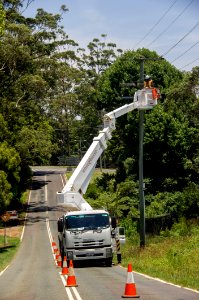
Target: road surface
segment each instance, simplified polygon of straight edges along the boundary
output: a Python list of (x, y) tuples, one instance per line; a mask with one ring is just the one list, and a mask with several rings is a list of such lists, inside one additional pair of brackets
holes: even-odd
[[(61, 269), (56, 266), (51, 245), (53, 237), (58, 245), (57, 234), (57, 219), (64, 213), (64, 208), (58, 206), (56, 200), (56, 192), (61, 190), (65, 181), (64, 173), (66, 169), (60, 168), (35, 168), (29, 200), (29, 207), (24, 234), (21, 245), (13, 261), (4, 272), (0, 275), (0, 300), (61, 300), (65, 299), (74, 300), (119, 300), (124, 293), (127, 277), (127, 270), (119, 266), (106, 267), (94, 263), (77, 265), (74, 269), (78, 287), (65, 287), (65, 277), (60, 275)], [(137, 293), (142, 300), (199, 300), (199, 294), (192, 291), (147, 278), (141, 275), (134, 273), (135, 284), (137, 289)]]

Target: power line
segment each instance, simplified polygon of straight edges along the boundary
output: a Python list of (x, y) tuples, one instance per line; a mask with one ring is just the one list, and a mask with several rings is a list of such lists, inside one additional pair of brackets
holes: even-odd
[(154, 42), (162, 36), (172, 25), (176, 22), (178, 18), (184, 14), (184, 13), (192, 3), (194, 0), (191, 0), (176, 18), (162, 31), (153, 41), (146, 46), (147, 47), (151, 46)]
[(167, 14), (178, 0), (174, 0), (171, 5), (166, 11), (160, 18), (152, 27), (144, 36), (135, 46), (134, 48), (140, 44), (154, 29), (161, 21)]
[(160, 56), (165, 56), (166, 55), (173, 49), (182, 41), (197, 27), (199, 23), (199, 22), (197, 22), (188, 33), (187, 33), (175, 44), (164, 53)]
[(170, 62), (172, 63), (180, 58), (185, 54), (188, 52), (199, 43), (199, 41), (198, 41), (193, 45), (180, 55)]
[(188, 66), (192, 64), (196, 61), (199, 60), (199, 58), (198, 58), (194, 60), (180, 68), (180, 70), (181, 70)]

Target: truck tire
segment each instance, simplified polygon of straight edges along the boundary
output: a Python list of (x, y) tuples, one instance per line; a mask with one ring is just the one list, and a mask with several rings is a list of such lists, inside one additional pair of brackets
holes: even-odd
[(61, 242), (59, 238), (58, 237), (59, 246), (59, 250), (61, 253), (61, 249), (62, 245), (61, 247)]
[(65, 251), (64, 253), (64, 248), (62, 246), (61, 251), (62, 262), (64, 260), (64, 256), (66, 256)]

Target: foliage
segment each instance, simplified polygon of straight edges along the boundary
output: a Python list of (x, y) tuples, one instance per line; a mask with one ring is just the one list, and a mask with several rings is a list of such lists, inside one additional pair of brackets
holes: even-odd
[(15, 197), (18, 193), (19, 186), (20, 180), (21, 165), (21, 160), (19, 155), (15, 148), (11, 147), (8, 146), (7, 142), (2, 142), (4, 143), (0, 143), (0, 157), (1, 187), (0, 208), (1, 209), (6, 207), (10, 202), (12, 198), (12, 196)]
[[(66, 6), (61, 6), (61, 14), (51, 14), (39, 8), (34, 18), (26, 18), (20, 11), (31, 3), (31, 1), (5, 0), (0, 9), (0, 113), (0, 152), (5, 153), (0, 156), (2, 184), (10, 196), (6, 201), (2, 195), (1, 205), (13, 204), (23, 191), (31, 175), (29, 165), (38, 165), (58, 164), (60, 157), (77, 156), (81, 158), (102, 126), (102, 115), (131, 101), (135, 91), (144, 85), (140, 80), (140, 61), (145, 58), (144, 73), (151, 75), (156, 86), (160, 88), (162, 96), (157, 106), (151, 111), (145, 111), (144, 156), (144, 171), (146, 210), (148, 216), (168, 214), (176, 218), (183, 216), (187, 218), (194, 217), (198, 208), (199, 150), (199, 102), (193, 91), (198, 83), (199, 67), (195, 67), (191, 72), (182, 73), (156, 53), (145, 48), (124, 52), (113, 43), (106, 43), (106, 33), (92, 40), (84, 50), (78, 43), (69, 37), (61, 24), (62, 14), (68, 12)], [(139, 122), (139, 113), (134, 111), (117, 119), (117, 130), (112, 133), (112, 138), (106, 151), (106, 160), (117, 168), (116, 174), (112, 175), (105, 174), (89, 187), (86, 197), (97, 207), (105, 207), (120, 218), (121, 223), (127, 218), (139, 216), (138, 190)]]
[(177, 222), (173, 224), (172, 229), (168, 231), (169, 230), (163, 231), (161, 232), (161, 236), (177, 237), (190, 236), (193, 234), (197, 234), (198, 232), (197, 222), (193, 219), (188, 220), (184, 217), (183, 217), (179, 220), (178, 224)]
[(4, 33), (5, 27), (5, 12), (2, 7), (2, 5), (0, 2), (0, 36)]
[(137, 215), (138, 207), (138, 189), (137, 184), (133, 181), (128, 179), (124, 182), (117, 184), (115, 179), (115, 175), (110, 173), (102, 173), (102, 175), (98, 177), (90, 184), (86, 193), (85, 197), (92, 207), (97, 208), (103, 208), (109, 211), (112, 215), (116, 216), (121, 219), (128, 214), (132, 215)]
[(18, 154), (14, 148), (9, 148), (7, 143), (5, 142), (4, 142), (0, 144), (0, 163), (1, 169), (4, 169), (8, 175), (9, 179), (10, 177), (10, 181), (13, 185), (15, 182), (19, 182), (20, 179), (19, 175), (20, 167), (20, 158)]
[(51, 140), (52, 130), (51, 126), (47, 123), (39, 123), (37, 129), (33, 127), (24, 126), (18, 133), (17, 141), (16, 143), (16, 147), (18, 150), (23, 161), (24, 162), (28, 165), (32, 165), (39, 164), (39, 165), (48, 164), (54, 146), (52, 144)]
[[(166, 91), (168, 87), (182, 79), (182, 73), (176, 69), (169, 63), (165, 60), (156, 60), (160, 58), (157, 53), (153, 51), (149, 51), (148, 49), (143, 48), (135, 51), (126, 51), (123, 55), (119, 56), (113, 64), (105, 71), (101, 77), (99, 82), (100, 96), (100, 101), (99, 105), (103, 106), (104, 110), (110, 111), (115, 108), (127, 103), (126, 99), (122, 98), (124, 96), (133, 96), (135, 89), (139, 88), (141, 84), (140, 81), (140, 59), (146, 58), (145, 69), (145, 74), (149, 74), (151, 75), (156, 86), (160, 88), (161, 92)], [(132, 86), (130, 89), (126, 84), (131, 82)], [(152, 60), (146, 60), (150, 58)], [(129, 99), (130, 103), (132, 101)]]
[[(123, 266), (127, 266), (128, 263), (132, 263), (136, 271), (180, 285), (185, 287), (189, 287), (197, 290), (199, 286), (198, 276), (195, 275), (198, 273), (198, 266), (197, 262), (199, 258), (199, 233), (197, 224), (187, 224), (183, 221), (174, 225), (171, 231), (167, 230), (166, 234), (163, 234), (159, 237), (147, 237), (147, 245), (144, 249), (140, 249), (138, 245), (138, 239), (136, 234), (132, 233), (130, 241), (127, 241), (125, 245), (121, 248), (122, 254), (122, 262)], [(184, 276), (185, 272), (187, 276)]]
[[(101, 38), (103, 39), (102, 41), (98, 38), (94, 38), (92, 42), (89, 43), (87, 47), (88, 47), (89, 53), (87, 54), (84, 53), (83, 57), (86, 67), (88, 67), (90, 72), (88, 73), (92, 76), (96, 77), (96, 74), (99, 74), (106, 70), (107, 67), (111, 65), (111, 63), (115, 60), (116, 56), (115, 50), (116, 46), (116, 44), (112, 43), (106, 43), (106, 39), (107, 35), (102, 33)], [(118, 54), (119, 53), (123, 53), (121, 49), (117, 49)]]
[[(193, 137), (194, 133), (193, 129), (189, 127), (187, 120), (182, 116), (175, 117), (170, 113), (164, 111), (162, 106), (158, 106), (151, 114), (147, 116), (145, 124), (145, 137), (144, 141), (145, 159), (144, 163), (145, 165), (145, 171), (146, 177), (153, 178), (149, 191), (153, 192), (156, 191), (164, 191), (180, 190), (188, 183), (190, 179), (188, 170), (186, 166), (191, 157), (190, 154), (191, 141)], [(192, 173), (195, 178), (197, 175)], [(154, 146), (158, 144), (158, 147)], [(173, 168), (174, 164), (176, 168)]]
[[(145, 67), (145, 74), (152, 75), (155, 85), (159, 87), (164, 95), (164, 99), (160, 100), (158, 106), (151, 111), (145, 113), (144, 156), (144, 180), (146, 184), (146, 212), (148, 216), (169, 215), (174, 219), (183, 216), (189, 218), (193, 217), (198, 209), (198, 202), (197, 187), (199, 171), (198, 164), (198, 135), (199, 131), (198, 122), (198, 106), (199, 102), (194, 93), (194, 88), (198, 81), (198, 67), (194, 68), (192, 72), (185, 74), (181, 73), (166, 61), (146, 60)], [(144, 49), (139, 49), (136, 51), (127, 51), (116, 60), (102, 75), (99, 81), (100, 101), (99, 106), (109, 111), (124, 104), (126, 100), (125, 96), (129, 96), (133, 95), (136, 86), (140, 86), (139, 77), (139, 57), (158, 59), (157, 53)], [(129, 179), (135, 182), (138, 180), (138, 112), (132, 112), (125, 116), (121, 117), (116, 124), (117, 130), (113, 133), (113, 137), (110, 142), (106, 155), (112, 158), (117, 164), (117, 173), (115, 179), (115, 187)], [(120, 195), (120, 199), (127, 197), (134, 198), (127, 190), (124, 195)], [(135, 204), (128, 212), (138, 215), (135, 210)], [(129, 89), (125, 84), (127, 82), (132, 83), (133, 88)], [(128, 200), (125, 201), (128, 207)]]
[[(12, 169), (13, 174), (18, 174), (18, 188), (12, 184), (13, 198), (21, 199), (19, 194), (24, 189), (30, 175), (29, 165), (45, 165), (59, 162), (59, 156), (73, 155), (78, 151), (81, 156), (88, 144), (84, 144), (84, 149), (81, 148), (86, 135), (89, 144), (101, 124), (101, 115), (96, 106), (96, 97), (97, 93), (96, 82), (100, 75), (116, 57), (116, 52), (121, 54), (121, 50), (116, 51), (115, 44), (105, 42), (106, 35), (101, 35), (102, 40), (95, 38), (88, 46), (88, 51), (78, 47), (78, 43), (68, 37), (61, 24), (62, 14), (68, 11), (64, 4), (61, 8), (61, 14), (51, 14), (39, 8), (34, 18), (25, 18), (20, 11), (31, 4), (31, 1), (5, 0), (1, 12), (5, 12), (5, 29), (1, 39), (0, 48), (0, 118), (1, 142), (7, 141), (7, 149), (12, 148), (17, 151), (20, 159), (19, 165)], [(8, 174), (8, 183), (11, 175)], [(2, 30), (4, 23), (2, 17)]]
[(11, 185), (7, 180), (7, 176), (5, 172), (1, 170), (0, 171), (0, 212), (3, 212), (9, 204), (12, 197), (11, 189)]

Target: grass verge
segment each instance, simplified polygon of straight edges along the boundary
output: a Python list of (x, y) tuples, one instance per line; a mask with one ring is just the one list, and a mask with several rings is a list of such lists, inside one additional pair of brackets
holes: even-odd
[(0, 235), (0, 271), (1, 271), (5, 269), (7, 265), (9, 265), (15, 254), (20, 244), (20, 238), (16, 237), (8, 237), (7, 235), (7, 243), (4, 247), (4, 236)]
[(199, 258), (199, 230), (196, 230), (187, 236), (175, 236), (165, 237), (161, 236), (148, 238), (146, 247), (142, 250), (138, 245), (138, 241), (128, 241), (122, 248), (122, 265), (126, 267), (131, 262), (134, 270), (151, 276), (156, 277), (175, 284), (199, 290), (199, 270), (198, 266)]

